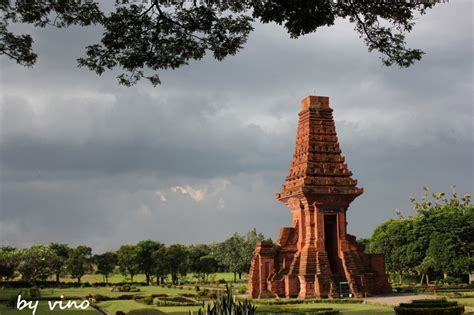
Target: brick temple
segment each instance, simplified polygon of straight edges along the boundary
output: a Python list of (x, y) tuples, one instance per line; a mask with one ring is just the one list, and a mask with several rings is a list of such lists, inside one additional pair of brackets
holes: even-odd
[(254, 298), (295, 297), (303, 298), (340, 296), (343, 285), (354, 297), (362, 297), (372, 294), (392, 292), (385, 270), (384, 255), (375, 254), (365, 254), (352, 235), (346, 233), (346, 213), (350, 204), (355, 198), (363, 193), (363, 189), (356, 186), (357, 182), (345, 163), (345, 159), (340, 150), (331, 108), (329, 106), (329, 98), (321, 96), (309, 96), (301, 101), (295, 149), (289, 172), (280, 192), (275, 197), (287, 205), (292, 215), (292, 226), (281, 228), (276, 247), (270, 242), (259, 242), (256, 247), (251, 265), (249, 283), (249, 295)]

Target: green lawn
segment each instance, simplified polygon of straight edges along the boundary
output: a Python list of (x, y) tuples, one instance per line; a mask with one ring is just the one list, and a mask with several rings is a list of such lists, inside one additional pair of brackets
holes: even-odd
[[(96, 287), (74, 288), (49, 288), (41, 289), (41, 297), (59, 297), (63, 294), (65, 298), (70, 297), (84, 297), (90, 295), (100, 294), (112, 297), (128, 294), (141, 294), (145, 295), (158, 294), (167, 294), (170, 296), (175, 296), (181, 293), (197, 293), (194, 289), (190, 290), (187, 288), (180, 289), (176, 288), (170, 288), (158, 286), (138, 286), (141, 292), (112, 292), (112, 287)], [(0, 288), (0, 298), (7, 298), (18, 295), (23, 289)]]
[[(61, 310), (57, 309), (50, 311), (47, 302), (40, 302), (37, 309), (35, 315), (50, 315), (48, 314), (57, 315), (63, 314), (78, 315), (99, 315), (102, 314), (91, 307), (85, 310), (75, 310), (71, 309), (67, 310)], [(10, 308), (0, 304), (0, 314), (3, 315), (23, 314), (27, 314), (31, 315), (33, 310), (26, 308), (21, 311), (15, 308)]]
[[(222, 279), (228, 282), (233, 282), (234, 278), (233, 273), (213, 273), (215, 274), (210, 274), (208, 280), (211, 281), (217, 281)], [(104, 282), (103, 276), (100, 274), (90, 274), (82, 276), (81, 280), (82, 283), (88, 282), (91, 283)], [(130, 278), (121, 274), (114, 274), (109, 276), (109, 282), (112, 283), (130, 282)], [(139, 274), (134, 276), (134, 282), (145, 282), (146, 280), (144, 274)], [(189, 282), (196, 282), (197, 280), (194, 273), (190, 273), (185, 276), (185, 279)], [(77, 279), (68, 277), (62, 277), (60, 280), (63, 282), (77, 282)], [(239, 279), (237, 274), (237, 282), (246, 282), (248, 278), (248, 274), (243, 274), (241, 279)], [(53, 281), (55, 278), (50, 276), (49, 280)], [(172, 281), (170, 277), (166, 278), (168, 282)]]
[(458, 302), (459, 305), (470, 306), (474, 307), (474, 297), (470, 297), (468, 298), (448, 298), (449, 301), (454, 301)]
[[(342, 304), (320, 303), (314, 304), (296, 304), (291, 307), (302, 309), (309, 309), (307, 310), (322, 308), (331, 308), (335, 310), (339, 310), (343, 314), (351, 315), (360, 314), (360, 315), (365, 314), (395, 315), (395, 313), (392, 307), (388, 307), (378, 306), (366, 304)], [(258, 311), (258, 305), (257, 308)]]
[[(299, 304), (289, 305), (269, 306), (265, 305), (257, 306), (257, 312), (259, 308), (267, 311), (271, 308), (276, 307), (283, 309), (289, 307), (304, 310), (310, 312), (317, 309), (332, 308), (332, 309), (341, 311), (341, 314), (353, 315), (360, 314), (370, 314), (391, 315), (395, 314), (392, 307), (387, 307), (364, 304), (342, 304), (320, 303), (313, 304)], [(200, 307), (160, 307), (148, 306), (129, 300), (124, 301), (106, 301), (98, 303), (99, 306), (112, 314), (119, 310), (126, 312), (136, 309), (140, 309), (144, 308), (155, 309), (165, 313), (186, 314), (190, 311), (197, 311)]]

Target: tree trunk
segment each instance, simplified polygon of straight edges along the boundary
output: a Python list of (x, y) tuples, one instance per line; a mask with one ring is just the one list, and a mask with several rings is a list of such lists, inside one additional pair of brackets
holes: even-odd
[(59, 283), (60, 281), (60, 273), (56, 273), (56, 283)]
[(234, 272), (234, 284), (236, 281), (236, 272)]
[(147, 285), (150, 285), (150, 276), (147, 272), (146, 274), (145, 272), (146, 280)]
[(130, 282), (133, 283), (134, 274), (130, 274)]
[(81, 282), (81, 277), (77, 277), (78, 282), (76, 283), (80, 284)]
[(242, 278), (242, 272), (237, 273), (239, 274), (239, 280), (243, 279)]
[(399, 275), (399, 284), (402, 285), (403, 283), (403, 274), (400, 270)]
[(421, 278), (420, 285), (424, 285), (423, 284), (425, 277), (425, 273), (421, 273)]

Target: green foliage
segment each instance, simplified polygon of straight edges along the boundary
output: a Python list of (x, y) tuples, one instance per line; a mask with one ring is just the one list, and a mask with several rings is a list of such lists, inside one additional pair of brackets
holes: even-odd
[[(309, 304), (324, 303), (328, 303), (328, 300), (319, 298), (313, 299), (299, 299), (293, 298), (295, 299), (289, 298), (291, 299), (253, 299), (252, 302), (258, 305), (280, 305), (303, 304)], [(365, 300), (350, 298), (339, 298), (337, 299), (333, 299), (329, 302), (332, 304), (362, 304)]]
[(402, 303), (398, 306), (394, 308), (397, 315), (461, 315), (464, 311), (464, 307), (457, 304), (457, 302), (451, 301), (449, 302), (444, 299), (435, 299), (431, 300), (425, 299), (427, 300), (416, 300), (410, 303)]
[(58, 259), (55, 260), (53, 265), (52, 267), (54, 272), (56, 276), (56, 282), (60, 282), (60, 275), (66, 271), (66, 265), (71, 249), (67, 244), (57, 243), (50, 243), (49, 246), (51, 249), (56, 255)]
[(248, 299), (238, 301), (234, 299), (232, 292), (232, 287), (226, 285), (226, 290), (218, 295), (217, 299), (213, 301), (212, 305), (208, 304), (206, 309), (201, 308), (198, 312), (199, 315), (203, 314), (210, 315), (248, 315), (255, 314), (256, 308)]
[(108, 284), (108, 277), (114, 270), (116, 266), (118, 259), (116, 253), (112, 252), (107, 252), (99, 255), (95, 255), (93, 259), (97, 267), (97, 272), (98, 272), (104, 276), (106, 284), (107, 282)]
[(154, 253), (164, 247), (162, 243), (150, 240), (144, 240), (146, 241), (141, 241), (136, 244), (137, 257), (138, 267), (145, 275), (148, 286), (151, 282), (151, 278), (155, 269), (156, 263)]
[(199, 258), (198, 272), (201, 274), (205, 275), (206, 279), (210, 273), (213, 273), (217, 271), (218, 264), (216, 260), (213, 256), (209, 255), (207, 255)]
[(467, 274), (470, 266), (474, 265), (474, 258), (472, 254), (474, 250), (474, 206), (470, 202), (470, 195), (467, 194), (460, 199), (454, 190), (450, 199), (446, 198), (444, 191), (430, 196), (428, 188), (424, 187), (423, 198), (418, 202), (414, 197), (409, 198), (417, 215), (410, 217), (400, 217), (396, 219), (392, 219), (382, 224), (376, 228), (369, 243), (369, 252), (385, 254), (387, 271), (399, 273), (401, 278), (402, 273), (417, 273), (427, 280), (429, 273), (442, 273), (446, 279), (450, 276), (458, 277)]
[(385, 258), (386, 266), (389, 271), (400, 274), (400, 283), (402, 283), (402, 274), (414, 270), (421, 262), (423, 258), (423, 244), (419, 242), (418, 236), (416, 232), (417, 226), (417, 221), (409, 219), (392, 219), (376, 227), (371, 239), (369, 247), (369, 251), (373, 253), (385, 253)]
[(0, 246), (0, 279), (4, 279), (7, 280), (13, 277), (16, 269), (18, 265), (17, 253), (15, 248), (10, 246)]
[(188, 254), (187, 250), (185, 246), (180, 244), (176, 244), (169, 246), (166, 250), (164, 254), (164, 261), (167, 266), (171, 276), (173, 284), (178, 284), (178, 279), (180, 275), (185, 275), (187, 272), (189, 267), (188, 260)]
[(82, 245), (80, 245), (70, 251), (69, 257), (67, 261), (67, 269), (71, 276), (77, 279), (79, 284), (82, 277), (87, 273), (92, 272), (92, 248)]
[(365, 251), (363, 252), (368, 252), (369, 250), (370, 242), (370, 238), (359, 238), (357, 239), (356, 240), (357, 244)]
[(133, 278), (138, 272), (139, 274), (140, 266), (137, 248), (133, 245), (123, 245), (116, 251), (117, 257), (117, 263), (122, 273), (130, 275), (130, 279), (133, 283)]
[(91, 1), (76, 1), (72, 0), (54, 1), (13, 1), (8, 0), (0, 2), (0, 10), (2, 13), (0, 21), (0, 54), (3, 54), (14, 60), (19, 64), (25, 66), (32, 66), (37, 61), (37, 55), (32, 49), (33, 39), (29, 34), (21, 35), (17, 35), (9, 31), (8, 27), (10, 23), (31, 24), (37, 27), (44, 27), (48, 25), (60, 28), (75, 25), (85, 26), (98, 23), (102, 19), (103, 15), (97, 4)]
[(209, 52), (217, 61), (240, 51), (246, 42), (255, 22), (281, 24), (293, 38), (315, 32), (319, 27), (332, 26), (338, 18), (346, 19), (353, 24), (370, 51), (376, 50), (381, 54), (383, 64), (388, 66), (396, 64), (401, 67), (409, 67), (423, 56), (422, 50), (406, 48), (405, 35), (412, 30), (416, 14), (425, 14), (427, 8), (433, 7), (434, 3), (424, 4), (403, 1), (387, 2), (381, 7), (379, 0), (353, 1), (302, 0), (292, 1), (277, 0), (244, 2), (240, 1), (196, 1), (192, 2), (155, 0), (140, 4), (124, 4), (119, 0), (111, 12), (103, 13), (95, 1), (27, 1), (13, 0), (0, 2), (0, 10), (3, 14), (0, 23), (0, 52), (24, 66), (32, 66), (38, 57), (32, 48), (33, 38), (28, 34), (16, 35), (8, 30), (9, 23), (29, 24), (38, 27), (67, 27), (71, 25), (85, 26), (100, 23), (104, 30), (100, 42), (86, 47), (86, 55), (78, 60), (78, 64), (100, 74), (107, 70), (118, 68), (124, 71), (116, 77), (121, 85), (129, 86), (146, 77), (154, 86), (161, 83), (157, 71), (164, 69), (174, 69), (187, 64), (192, 60), (200, 60)]
[[(201, 257), (213, 257), (212, 250), (210, 246), (206, 244), (197, 244), (195, 245), (191, 245), (188, 247), (189, 269), (190, 272), (195, 272), (197, 277), (204, 280), (204, 278), (209, 272), (202, 270), (207, 268), (205, 264), (203, 266), (203, 261), (201, 261)], [(210, 271), (213, 272), (215, 271)]]
[(220, 263), (229, 271), (234, 273), (234, 281), (236, 280), (235, 275), (238, 274), (240, 275), (244, 272), (248, 272), (256, 243), (265, 240), (264, 234), (258, 233), (255, 228), (243, 236), (239, 235), (238, 233), (234, 233), (231, 237), (218, 245), (216, 253), (216, 257), (219, 263)]
[(19, 261), (18, 270), (21, 274), (23, 279), (31, 281), (34, 283), (38, 280), (44, 280), (54, 272), (53, 267), (57, 263), (58, 257), (49, 246), (41, 245), (34, 245), (27, 249), (21, 249), (17, 251), (17, 258)]

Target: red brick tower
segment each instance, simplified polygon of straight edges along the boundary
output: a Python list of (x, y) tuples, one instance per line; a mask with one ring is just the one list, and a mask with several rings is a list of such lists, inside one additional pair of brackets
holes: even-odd
[(289, 172), (281, 192), (275, 197), (287, 205), (292, 215), (292, 227), (281, 228), (276, 248), (267, 242), (258, 243), (252, 260), (249, 283), (249, 295), (254, 298), (277, 297), (297, 297), (302, 298), (339, 296), (339, 283), (348, 282), (352, 294), (357, 297), (362, 297), (368, 294), (390, 292), (391, 290), (384, 268), (384, 255), (365, 254), (355, 241), (355, 237), (346, 233), (346, 212), (351, 202), (364, 191), (356, 186), (357, 180), (353, 179), (340, 150), (328, 97), (310, 96), (302, 100), (297, 132), (295, 149)]

